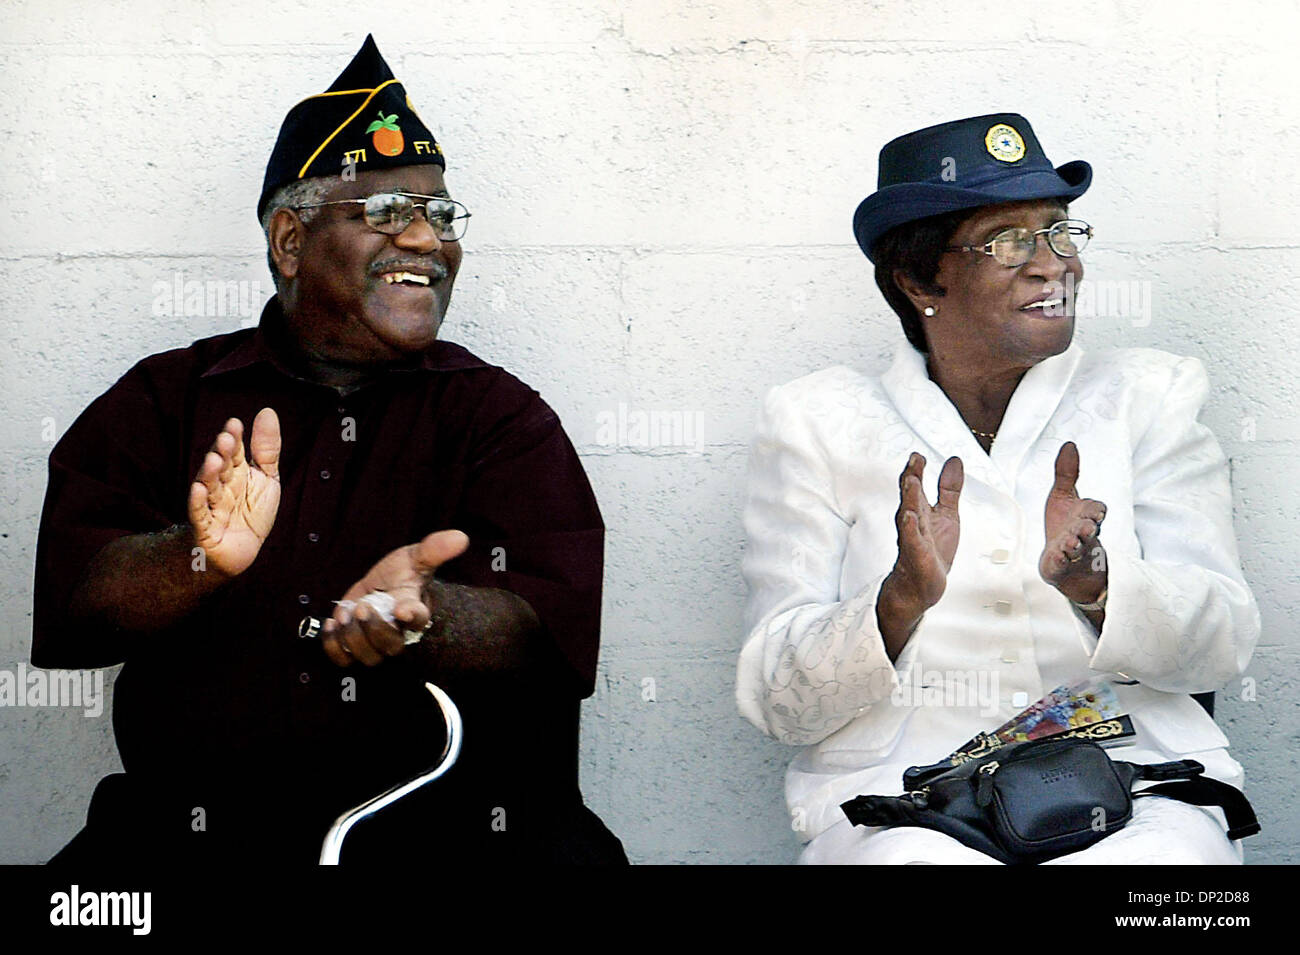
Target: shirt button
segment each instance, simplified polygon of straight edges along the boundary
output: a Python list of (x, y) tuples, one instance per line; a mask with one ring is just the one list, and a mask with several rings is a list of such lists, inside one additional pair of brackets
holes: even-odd
[(307, 536), (309, 541), (314, 543), (319, 541), (319, 535), (314, 532), (310, 532)]
[(1010, 558), (1010, 552), (1006, 549), (995, 549), (991, 555), (992, 562), (998, 564), (1004, 564), (1008, 562)]
[(1007, 648), (1003, 650), (1001, 657), (1002, 662), (1009, 664), (1013, 664), (1018, 662), (1018, 651), (1014, 648)]
[(1028, 693), (1021, 691), (1012, 695), (1011, 700), (1012, 707), (1022, 708), (1028, 705), (1029, 699)]
[(331, 475), (329, 470), (320, 470), (320, 478), (323, 480), (329, 480)]
[(305, 685), (310, 683), (311, 678), (309, 673), (305, 672), (301, 672), (298, 677), (300, 683)]
[(299, 603), (302, 605), (306, 605), (310, 603), (310, 599), (309, 595), (304, 594), (300, 594), (298, 597)]
[(999, 600), (994, 603), (995, 612), (1001, 615), (1010, 615), (1012, 611), (1012, 603), (1007, 600)]

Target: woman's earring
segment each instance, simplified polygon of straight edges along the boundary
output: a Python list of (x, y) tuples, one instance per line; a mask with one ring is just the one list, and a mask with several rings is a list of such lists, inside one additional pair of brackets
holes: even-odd
[(937, 310), (934, 306), (926, 306), (923, 311), (923, 314), (927, 317), (932, 317), (936, 314)]

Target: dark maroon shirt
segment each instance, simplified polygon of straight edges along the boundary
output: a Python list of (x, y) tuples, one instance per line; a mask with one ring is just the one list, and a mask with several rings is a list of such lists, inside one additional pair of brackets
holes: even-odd
[[(555, 842), (555, 806), (577, 804), (578, 705), (593, 689), (598, 646), (603, 553), (603, 523), (582, 466), (556, 415), (530, 387), (451, 342), (438, 342), (412, 367), (392, 370), (347, 394), (291, 374), (283, 315), (273, 298), (257, 328), (218, 336), (142, 360), (82, 414), (54, 449), (37, 551), (33, 661), (38, 666), (75, 668), (124, 662), (113, 699), (114, 728), (130, 789), (97, 798), (101, 823), (122, 826), (124, 808), (162, 795), (145, 828), (163, 816), (189, 826), (195, 802), (205, 799), (206, 835), (256, 832), (307, 862), (336, 813), (435, 761), (443, 741), (439, 717), (421, 683), (428, 674), (410, 651), (374, 667), (336, 668), (315, 641), (297, 636), (303, 616), (329, 617), (335, 601), (381, 557), (436, 530), (457, 528), (470, 535), (470, 550), (438, 571), (448, 581), (512, 591), (526, 599), (543, 623), (545, 651), (524, 675), (431, 676), (452, 694), (464, 714), (466, 739), (458, 767), (407, 810), (400, 839), (430, 817), (428, 839), (456, 838), (480, 851), (483, 838)], [(213, 441), (230, 416), (245, 422), (245, 440), (259, 409), (275, 409), (282, 429), (281, 500), (272, 532), (251, 567), (212, 595), (183, 624), (149, 636), (78, 632), (65, 621), (66, 602), (92, 557), (113, 539), (185, 523), (188, 489)]]

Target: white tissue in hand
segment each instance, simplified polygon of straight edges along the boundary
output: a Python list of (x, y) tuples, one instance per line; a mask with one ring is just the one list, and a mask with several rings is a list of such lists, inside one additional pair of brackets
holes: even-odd
[[(390, 593), (379, 591), (373, 591), (362, 597), (360, 601), (370, 605), (389, 625), (398, 626), (394, 613), (396, 600)], [(407, 630), (403, 629), (404, 645), (408, 646), (420, 641), (423, 635), (421, 631)], [(356, 602), (348, 600), (337, 601), (338, 606), (350, 611), (355, 610)]]
[(367, 594), (360, 600), (370, 605), (387, 623), (395, 625), (394, 611), (396, 604), (395, 598), (389, 592), (375, 591)]

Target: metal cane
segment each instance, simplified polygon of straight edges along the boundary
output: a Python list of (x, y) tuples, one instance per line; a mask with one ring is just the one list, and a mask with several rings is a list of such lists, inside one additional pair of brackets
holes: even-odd
[(338, 865), (343, 841), (354, 825), (441, 776), (456, 763), (460, 750), (462, 739), (462, 721), (458, 708), (446, 693), (434, 684), (426, 682), (425, 687), (433, 696), (440, 709), (446, 725), (446, 743), (438, 762), (427, 771), (340, 815), (326, 835), (320, 855), (319, 865)]

